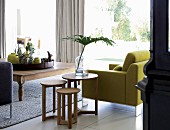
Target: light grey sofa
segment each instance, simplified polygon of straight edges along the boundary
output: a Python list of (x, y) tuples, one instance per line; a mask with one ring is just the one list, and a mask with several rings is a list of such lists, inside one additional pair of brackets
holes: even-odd
[(13, 90), (13, 68), (12, 63), (3, 61), (0, 61), (0, 105), (3, 105), (10, 104), (10, 118), (12, 115), (12, 106), (11, 102), (12, 104)]

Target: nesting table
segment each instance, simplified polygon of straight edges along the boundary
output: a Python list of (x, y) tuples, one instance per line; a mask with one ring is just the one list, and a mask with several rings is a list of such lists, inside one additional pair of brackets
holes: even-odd
[[(86, 80), (94, 80), (94, 82), (96, 83), (95, 90), (96, 88), (95, 97), (96, 95), (95, 102), (95, 110), (93, 111), (88, 111), (79, 109), (78, 113), (77, 113), (78, 115), (83, 114), (93, 114), (98, 115), (98, 75), (96, 74), (90, 73), (89, 72), (87, 76), (76, 76), (75, 73), (67, 73), (69, 74), (65, 74), (61, 77), (64, 79), (66, 79), (68, 84), (68, 88), (71, 88), (71, 82), (75, 83), (74, 84), (74, 88), (77, 88), (77, 81)], [(74, 94), (74, 97), (77, 101), (77, 94)], [(77, 118), (76, 116), (75, 118)]]

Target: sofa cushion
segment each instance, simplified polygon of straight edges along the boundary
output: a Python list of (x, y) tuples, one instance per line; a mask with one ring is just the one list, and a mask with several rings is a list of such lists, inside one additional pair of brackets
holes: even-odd
[(13, 82), (13, 67), (11, 63), (9, 62), (0, 61), (0, 105), (4, 105), (12, 102), (13, 86), (12, 88)]

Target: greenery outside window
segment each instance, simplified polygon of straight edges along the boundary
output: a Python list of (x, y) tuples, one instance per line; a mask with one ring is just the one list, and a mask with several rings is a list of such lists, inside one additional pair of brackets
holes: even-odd
[[(131, 51), (141, 50), (145, 49), (149, 50), (150, 42), (150, 1), (146, 0), (92, 0), (94, 1), (89, 0), (85, 0), (85, 35), (99, 36), (102, 35), (110, 38), (116, 42), (118, 46), (110, 47), (112, 46), (107, 46), (99, 43), (91, 45), (88, 46), (85, 51), (85, 55), (87, 59), (95, 60), (99, 60), (111, 62), (123, 62), (123, 60), (127, 53)], [(94, 51), (95, 49), (95, 53), (94, 55)]]

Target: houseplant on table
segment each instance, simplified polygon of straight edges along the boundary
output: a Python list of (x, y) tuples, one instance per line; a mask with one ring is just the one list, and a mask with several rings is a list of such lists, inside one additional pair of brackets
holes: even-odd
[(75, 71), (76, 75), (81, 75), (79, 76), (87, 75), (83, 73), (82, 65), (84, 64), (81, 64), (82, 59), (82, 55), (86, 46), (89, 44), (93, 43), (93, 42), (95, 43), (99, 41), (105, 42), (108, 46), (109, 45), (113, 46), (115, 43), (114, 41), (106, 37), (101, 36), (99, 37), (95, 37), (80, 35), (76, 35), (72, 36), (68, 36), (65, 38), (62, 39), (71, 40), (75, 42), (79, 43), (83, 45), (83, 48), (79, 57), (77, 57), (76, 69)]

